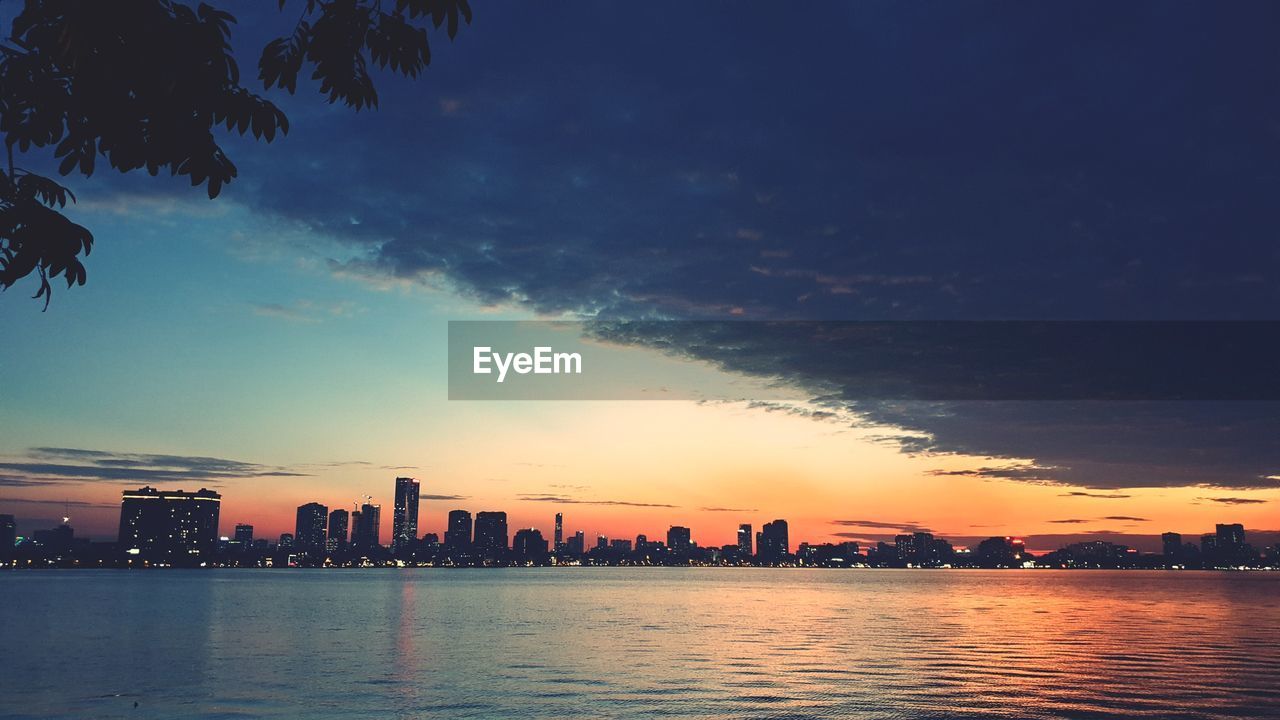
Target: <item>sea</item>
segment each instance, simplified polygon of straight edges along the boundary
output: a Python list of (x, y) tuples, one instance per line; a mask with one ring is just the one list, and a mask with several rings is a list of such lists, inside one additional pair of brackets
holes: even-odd
[(499, 569), (64, 570), (0, 572), (0, 718), (859, 718), (893, 720), (936, 718), (1280, 718), (1280, 572), (1262, 572), (559, 567)]

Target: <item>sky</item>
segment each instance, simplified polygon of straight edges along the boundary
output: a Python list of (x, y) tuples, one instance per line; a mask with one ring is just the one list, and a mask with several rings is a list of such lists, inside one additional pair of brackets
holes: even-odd
[[(248, 521), (265, 537), (292, 530), (294, 507), (310, 500), (345, 508), (369, 495), (389, 508), (397, 474), (423, 481), (422, 531), (441, 532), (448, 509), (507, 510), (513, 527), (550, 528), (555, 511), (589, 535), (661, 537), (670, 524), (690, 525), (699, 544), (731, 543), (738, 523), (789, 519), (792, 541), (874, 540), (922, 527), (958, 541), (1015, 533), (1040, 550), (1074, 539), (1117, 538), (1153, 550), (1158, 532), (1208, 533), (1215, 522), (1244, 522), (1258, 541), (1280, 540), (1280, 397), (1231, 371), (1258, 362), (1229, 347), (1173, 349), (1174, 377), (1196, 377), (1206, 355), (1237, 398), (1100, 400), (1086, 393), (1058, 400), (867, 397), (845, 357), (818, 343), (797, 344), (787, 325), (756, 324), (732, 345), (697, 336), (628, 338), (638, 363), (674, 358), (732, 378), (782, 379), (796, 392), (784, 400), (467, 402), (447, 400), (447, 321), (482, 319), (849, 321), (1253, 321), (1273, 348), (1280, 297), (1280, 95), (1280, 50), (1271, 34), (1280, 11), (1273, 3), (856, 3), (813, 6), (494, 2), (481, 5), (453, 43), (434, 35), (432, 65), (418, 81), (379, 76), (380, 108), (358, 113), (330, 105), (302, 82), (297, 96), (268, 93), (291, 117), (290, 135), (269, 145), (222, 137), (240, 175), (216, 200), (172, 180), (102, 172), (68, 181), (80, 200), (67, 214), (96, 233), (87, 286), (57, 290), (44, 314), (29, 283), (0, 296), (0, 506), (27, 533), (70, 515), (79, 534), (113, 538), (121, 489), (148, 484), (223, 492), (222, 533)], [(230, 2), (246, 75), (264, 42), (293, 26), (272, 4)]]

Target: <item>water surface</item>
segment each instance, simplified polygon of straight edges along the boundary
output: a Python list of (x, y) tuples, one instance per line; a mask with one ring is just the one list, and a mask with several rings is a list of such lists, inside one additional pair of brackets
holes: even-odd
[(535, 568), (494, 570), (374, 570), (52, 571), (0, 573), (0, 633), (6, 654), (0, 679), (0, 717), (239, 718), (529, 717), (922, 718), (1229, 718), (1280, 717), (1280, 573), (1201, 573), (1090, 571), (947, 571), (630, 568)]

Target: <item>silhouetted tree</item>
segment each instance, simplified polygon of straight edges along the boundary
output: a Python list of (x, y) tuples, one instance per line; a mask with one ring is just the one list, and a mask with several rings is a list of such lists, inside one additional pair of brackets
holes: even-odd
[[(189, 177), (193, 186), (205, 185), (211, 200), (238, 174), (235, 165), (219, 145), (213, 130), (220, 128), (269, 142), (290, 128), (280, 108), (240, 84), (240, 72), (229, 41), (234, 17), (205, 3), (195, 8), (167, 0), (26, 0), (6, 40), (0, 42), (0, 125), (7, 151), (7, 166), (0, 176), (0, 290), (35, 272), (41, 280), (36, 298), (51, 296), (50, 278), (64, 276), (68, 286), (85, 283), (86, 272), (79, 256), (90, 252), (94, 236), (59, 212), (74, 195), (62, 184), (14, 165), (14, 151), (51, 148), (61, 174), (92, 175), (100, 157), (120, 172), (144, 169), (153, 176), (162, 171)], [(450, 39), (472, 14), (467, 0), (302, 0), (293, 32), (268, 43), (257, 64), (263, 87), (295, 92), (299, 74), (307, 68), (330, 103), (340, 102), (359, 110), (379, 103), (369, 67), (383, 68), (415, 78), (431, 61), (427, 26), (444, 27)]]

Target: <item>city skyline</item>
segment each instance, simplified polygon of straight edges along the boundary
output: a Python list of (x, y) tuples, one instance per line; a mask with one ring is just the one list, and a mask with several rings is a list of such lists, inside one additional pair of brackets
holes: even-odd
[[(559, 503), (589, 528), (652, 529), (663, 516), (731, 542), (730, 510), (774, 509), (808, 537), (867, 536), (889, 524), (976, 537), (987, 531), (1046, 537), (1136, 536), (1212, 525), (1223, 510), (1258, 530), (1273, 531), (1280, 492), (1280, 415), (1274, 402), (869, 402), (819, 347), (810, 352), (766, 332), (734, 354), (694, 337), (616, 345), (617, 353), (742, 402), (449, 402), (446, 323), (481, 319), (1273, 321), (1280, 302), (1280, 257), (1270, 239), (1278, 220), (1268, 181), (1280, 155), (1269, 119), (1277, 98), (1253, 90), (1260, 68), (1276, 69), (1271, 7), (1248, 3), (1208, 13), (1193, 5), (1110, 7), (1091, 44), (1077, 42), (1078, 9), (1044, 4), (995, 17), (869, 5), (823, 8), (815, 20), (756, 7), (725, 8), (686, 8), (661, 53), (607, 8), (506, 7), (435, 56), (426, 84), (385, 78), (378, 112), (351, 114), (309, 94), (268, 93), (295, 122), (289, 135), (267, 146), (224, 138), (241, 174), (214, 202), (185, 183), (104, 170), (77, 180), (65, 216), (94, 230), (89, 284), (59, 293), (45, 313), (32, 301), (34, 275), (0, 296), (0, 335), (32, 341), (4, 343), (0, 363), (10, 380), (0, 391), (0, 500), (26, 528), (54, 525), (68, 499), (84, 533), (109, 537), (118, 482), (224, 490), (227, 512), (283, 533), (297, 506), (316, 498), (349, 509), (375, 487), (389, 528), (394, 502), (380, 488), (386, 472), (431, 477), (426, 508), (507, 507), (513, 526), (539, 523)], [(256, 50), (290, 24), (273, 7), (243, 4), (234, 41)], [(1190, 341), (1168, 375), (1194, 384), (1203, 353)], [(56, 177), (56, 158), (18, 151), (15, 164)], [(530, 35), (563, 36), (562, 44), (512, 58)], [(1210, 343), (1220, 367), (1254, 360)], [(1167, 69), (1191, 62), (1199, 71), (1170, 87)], [(763, 401), (753, 391), (776, 380), (789, 397)], [(800, 48), (768, 42), (783, 31), (809, 38)], [(1101, 64), (1123, 72), (1078, 73)]]
[[(394, 478), (395, 505), (390, 529), (381, 522), (381, 505), (369, 494), (350, 511), (313, 500), (295, 507), (295, 525), (278, 533), (243, 518), (229, 519), (215, 510), (209, 535), (222, 541), (279, 538), (278, 544), (312, 556), (342, 548), (385, 551), (397, 558), (428, 540), (446, 547), (470, 546), (506, 550), (517, 548), (520, 533), (529, 533), (552, 554), (578, 544), (578, 553), (595, 546), (631, 549), (633, 536), (637, 547), (645, 543), (645, 531), (623, 536), (606, 528), (593, 528), (590, 534), (565, 523), (565, 512), (555, 512), (549, 524), (510, 524), (506, 510), (449, 509), (439, 530), (425, 524), (419, 534), (420, 482), (415, 477)], [(1133, 538), (1117, 534), (1064, 535), (1050, 538), (1015, 533), (999, 536), (984, 534), (968, 536), (903, 525), (895, 530), (887, 527), (855, 539), (852, 532), (802, 540), (790, 531), (787, 521), (776, 518), (761, 524), (738, 522), (731, 541), (720, 543), (701, 539), (721, 532), (721, 528), (695, 530), (672, 522), (664, 533), (669, 547), (686, 552), (690, 547), (736, 549), (739, 553), (769, 562), (784, 558), (795, 545), (849, 545), (871, 548), (889, 542), (900, 545), (905, 537), (948, 538), (948, 548), (970, 550), (995, 537), (1012, 538), (1029, 553), (1044, 555), (1066, 547), (1096, 543), (1134, 548), (1137, 552), (1162, 552), (1169, 556), (1170, 538), (1199, 537), (1194, 533), (1165, 529), (1153, 536), (1137, 536), (1146, 542), (1132, 542)], [(224, 497), (203, 487), (197, 492), (146, 487), (138, 491), (124, 490), (117, 535), (109, 540), (122, 542), (146, 516), (129, 504), (155, 498), (181, 496), (212, 499), (219, 510)], [(1246, 528), (1243, 523), (1215, 523), (1221, 533), (1223, 527), (1238, 528), (1240, 545), (1246, 532), (1264, 547), (1280, 546), (1280, 532)], [(21, 536), (11, 513), (0, 513), (16, 536)], [(48, 527), (26, 532), (25, 537), (54, 530)], [(64, 515), (60, 527), (69, 527), (71, 518)], [(234, 526), (234, 533), (221, 532), (229, 524)], [(573, 533), (567, 542), (563, 540), (566, 528)]]

